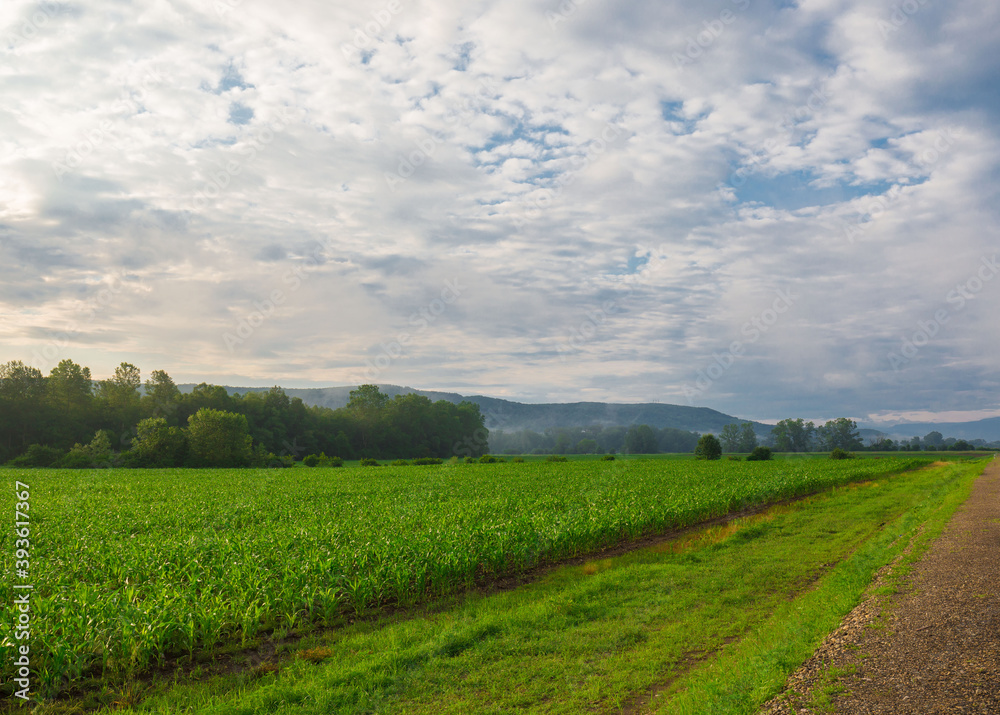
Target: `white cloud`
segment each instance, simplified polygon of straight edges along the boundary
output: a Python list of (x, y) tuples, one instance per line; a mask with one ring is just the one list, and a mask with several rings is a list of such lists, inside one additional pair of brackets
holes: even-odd
[[(30, 359), (97, 279), (127, 273), (143, 288), (64, 340), (59, 350), (105, 375), (123, 358), (186, 379), (295, 384), (349, 383), (428, 305), (447, 279), (460, 278), (468, 287), (379, 374), (379, 380), (533, 399), (684, 400), (683, 389), (769, 305), (776, 289), (794, 289), (802, 298), (698, 397), (705, 404), (749, 417), (995, 409), (996, 366), (984, 357), (999, 339), (982, 326), (1000, 302), (1000, 281), (984, 290), (903, 369), (893, 370), (887, 356), (995, 246), (997, 134), (995, 6), (970, 0), (948, 7), (926, 4), (890, 33), (883, 26), (892, 9), (855, 0), (788, 3), (581, 3), (562, 15), (556, 2), (423, 2), (273, 4), (224, 1), (201, 4), (64, 4), (32, 32), (36, 3), (7, 4), (0, 19), (7, 41), (0, 81), (0, 254), (9, 269), (0, 288), (7, 359)], [(283, 302), (234, 348), (223, 339), (277, 291)], [(609, 299), (619, 306), (595, 319)]]

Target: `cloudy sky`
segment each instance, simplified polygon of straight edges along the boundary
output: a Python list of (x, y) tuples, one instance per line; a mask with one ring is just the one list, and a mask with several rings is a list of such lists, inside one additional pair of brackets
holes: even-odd
[(1000, 6), (993, 0), (717, 0), (706, 2), (607, 0), (294, 0), (96, 0), (43, 3), (8, 0), (0, 7), (0, 361), (19, 359), (47, 371), (70, 357), (105, 378), (120, 361), (167, 371), (178, 381), (297, 387), (381, 382), (530, 401), (643, 401), (703, 405), (748, 418), (964, 419), (1000, 414), (1000, 267), (1000, 135)]

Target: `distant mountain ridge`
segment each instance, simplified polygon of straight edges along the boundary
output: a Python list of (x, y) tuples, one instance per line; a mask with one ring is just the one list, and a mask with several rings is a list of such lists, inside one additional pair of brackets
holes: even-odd
[(888, 427), (880, 428), (880, 431), (887, 433), (895, 438), (902, 437), (923, 437), (934, 430), (940, 432), (946, 437), (969, 440), (982, 439), (989, 441), (1000, 440), (1000, 417), (994, 417), (968, 422), (936, 423), (926, 422), (902, 423)]
[[(487, 429), (511, 432), (527, 429), (540, 432), (549, 428), (600, 425), (605, 427), (644, 424), (660, 429), (668, 427), (702, 433), (718, 433), (725, 425), (751, 421), (731, 416), (709, 408), (653, 403), (639, 403), (633, 404), (592, 402), (531, 404), (478, 395), (466, 396), (457, 393), (429, 391), (394, 385), (383, 384), (378, 386), (381, 392), (392, 397), (401, 394), (418, 394), (433, 401), (442, 400), (454, 403), (466, 401), (478, 404), (486, 419)], [(325, 388), (282, 388), (289, 397), (299, 397), (305, 404), (337, 409), (348, 405), (350, 393), (356, 386), (338, 386)], [(224, 386), (229, 393), (266, 392), (271, 388)], [(771, 425), (753, 422), (755, 431), (762, 436), (770, 433)], [(183, 392), (190, 392), (194, 384), (178, 385)]]
[[(415, 394), (424, 396), (433, 401), (444, 400), (454, 403), (469, 401), (479, 405), (489, 429), (513, 432), (528, 429), (540, 432), (552, 427), (611, 426), (628, 426), (634, 424), (646, 424), (659, 429), (667, 427), (703, 433), (719, 433), (725, 425), (752, 421), (756, 433), (762, 437), (770, 434), (772, 425), (739, 418), (708, 408), (655, 403), (611, 403), (595, 402), (531, 404), (480, 395), (466, 396), (457, 393), (422, 390), (404, 386), (381, 384), (378, 389), (391, 397), (401, 394)], [(863, 440), (882, 435), (897, 439), (908, 439), (914, 436), (922, 437), (933, 431), (939, 431), (946, 437), (969, 440), (982, 439), (989, 441), (1000, 440), (1000, 416), (966, 423), (903, 423), (891, 426), (859, 425)], [(350, 392), (357, 386), (336, 386), (324, 388), (281, 388), (291, 397), (299, 397), (305, 404), (337, 409), (348, 405)], [(229, 393), (266, 392), (271, 388), (224, 386)], [(185, 384), (178, 387), (184, 392), (190, 392), (195, 385)]]

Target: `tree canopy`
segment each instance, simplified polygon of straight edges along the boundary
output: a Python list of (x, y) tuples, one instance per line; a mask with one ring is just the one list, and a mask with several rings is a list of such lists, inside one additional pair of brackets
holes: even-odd
[(239, 466), (322, 453), (347, 459), (366, 457), (381, 459), (426, 457), (479, 456), (488, 451), (488, 435), (479, 406), (468, 402), (455, 404), (410, 394), (389, 399), (374, 385), (363, 385), (351, 393), (351, 403), (343, 409), (310, 407), (276, 387), (262, 393), (230, 394), (225, 387), (201, 383), (184, 395), (164, 370), (154, 370), (143, 384), (138, 367), (123, 362), (110, 378), (94, 383), (90, 370), (67, 359), (59, 363), (48, 376), (16, 360), (0, 365), (0, 464), (27, 454), (31, 445), (37, 445), (28, 461), (56, 462), (75, 449), (74, 464), (82, 465), (98, 432), (114, 454), (129, 456), (123, 463), (139, 466)]

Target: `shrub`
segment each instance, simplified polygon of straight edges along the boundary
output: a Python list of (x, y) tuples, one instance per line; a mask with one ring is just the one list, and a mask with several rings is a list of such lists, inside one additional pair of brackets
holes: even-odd
[(189, 466), (204, 467), (238, 467), (247, 466), (261, 458), (254, 451), (248, 421), (245, 415), (203, 407), (188, 418)]
[(78, 444), (72, 450), (52, 466), (65, 469), (87, 469), (96, 467), (93, 457)]
[(364, 467), (376, 467), (381, 466), (377, 460), (370, 458), (362, 458), (360, 461), (360, 465)]
[[(339, 457), (327, 457), (325, 452), (320, 452), (316, 465), (318, 467), (344, 467), (344, 460)], [(303, 459), (304, 463), (307, 460)]]
[(568, 458), (564, 456), (558, 455), (551, 455), (546, 458), (545, 462), (568, 462)]
[(712, 434), (705, 434), (700, 437), (695, 452), (696, 458), (704, 460), (716, 460), (721, 459), (722, 453), (722, 446), (718, 439)]
[(518, 456), (511, 459), (512, 463), (524, 463), (525, 461), (523, 457)]
[(496, 463), (503, 463), (507, 461), (500, 457), (496, 457), (492, 455), (487, 454), (483, 455), (479, 458), (479, 463), (487, 464)]
[(463, 460), (465, 464), (472, 464), (476, 462), (474, 458), (470, 456), (466, 456)]
[(54, 465), (64, 454), (61, 450), (51, 447), (39, 444), (31, 444), (25, 453), (9, 461), (6, 465), (14, 467), (48, 467)]
[(178, 427), (169, 427), (165, 417), (143, 419), (137, 426), (137, 434), (132, 443), (127, 462), (131, 466), (158, 467), (178, 467), (185, 463), (189, 447), (187, 435), (184, 430)]
[[(729, 460), (727, 461), (741, 461), (740, 457), (736, 455), (729, 455), (727, 459)], [(747, 459), (748, 461), (752, 461), (752, 457), (748, 455)]]
[(76, 444), (68, 453), (52, 466), (68, 469), (109, 468), (115, 465), (118, 456), (111, 450), (109, 432), (101, 430), (95, 433), (94, 439), (87, 445)]
[(844, 450), (838, 447), (831, 451), (830, 456), (831, 459), (850, 459), (855, 458), (855, 455), (851, 452)]
[(442, 459), (434, 457), (423, 457), (412, 460), (412, 465), (420, 466), (439, 465), (443, 463)]
[(768, 447), (758, 446), (751, 453), (747, 458), (747, 461), (768, 461), (773, 459), (772, 451)]
[(397, 459), (397, 460), (392, 461), (391, 466), (409, 466), (409, 462), (407, 460), (401, 459)]
[(302, 462), (304, 466), (309, 467), (317, 467), (320, 461), (320, 457), (314, 454), (310, 454), (303, 458)]
[(616, 457), (612, 454), (606, 454), (601, 457), (601, 461), (615, 461)]

